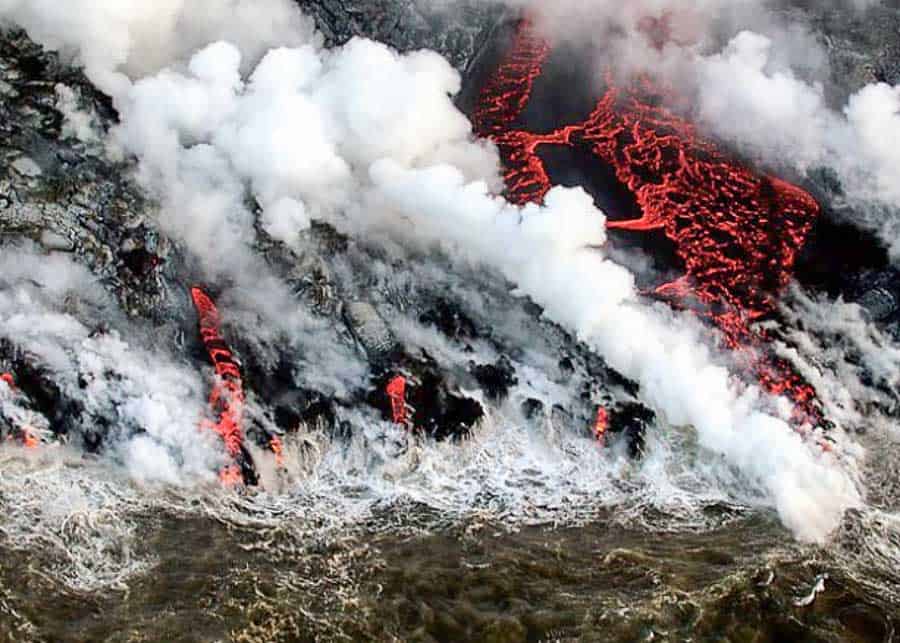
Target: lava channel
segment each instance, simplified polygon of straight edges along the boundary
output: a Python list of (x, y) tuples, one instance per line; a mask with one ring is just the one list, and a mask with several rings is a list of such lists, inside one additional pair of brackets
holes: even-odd
[[(219, 473), (220, 480), (227, 485), (256, 485), (258, 478), (252, 457), (246, 447), (243, 428), (245, 397), (241, 373), (231, 350), (220, 334), (220, 314), (212, 300), (200, 287), (193, 287), (190, 293), (199, 318), (199, 328), (202, 341), (215, 370), (216, 379), (209, 397), (209, 404), (213, 420), (203, 420), (202, 427), (212, 430), (220, 436), (231, 462), (223, 467)], [(275, 451), (280, 456), (280, 443)]]

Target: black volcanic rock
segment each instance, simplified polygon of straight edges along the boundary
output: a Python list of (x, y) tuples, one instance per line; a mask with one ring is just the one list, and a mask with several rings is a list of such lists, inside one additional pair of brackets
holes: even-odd
[(631, 457), (640, 457), (644, 453), (645, 436), (647, 429), (652, 425), (656, 418), (655, 413), (643, 404), (632, 401), (628, 401), (617, 404), (610, 412), (608, 433), (624, 441), (628, 452)]
[(0, 163), (0, 247), (28, 237), (52, 252), (70, 252), (99, 278), (129, 315), (156, 318), (164, 316), (172, 283), (171, 259), (176, 250), (153, 223), (154, 206), (129, 178), (129, 166), (110, 161), (101, 145), (82, 142), (66, 132), (58, 105), (60, 91), (72, 92), (83, 109), (94, 116), (100, 129), (107, 129), (116, 119), (105, 97), (95, 90), (78, 70), (63, 65), (55, 54), (46, 53), (20, 32), (0, 32), (0, 158), (5, 162)]
[(472, 364), (472, 373), (490, 399), (499, 401), (507, 397), (511, 388), (518, 383), (515, 373), (515, 369), (507, 356), (503, 356), (493, 364)]
[(824, 46), (829, 58), (830, 73), (826, 87), (826, 95), (832, 105), (839, 108), (845, 104), (848, 96), (865, 85), (875, 82), (883, 82), (894, 85), (900, 83), (900, 9), (894, 1), (873, 3), (864, 10), (855, 10), (845, 5), (854, 3), (832, 3), (809, 0), (794, 0), (788, 18), (797, 19), (809, 25), (812, 32)]
[(444, 298), (439, 298), (435, 303), (427, 308), (419, 317), (421, 323), (435, 326), (439, 330), (447, 336), (453, 339), (474, 339), (478, 334), (477, 328), (471, 317), (458, 306)]
[(397, 376), (405, 378), (406, 388), (405, 400), (409, 410), (408, 425), (412, 430), (421, 431), (438, 440), (465, 437), (485, 414), (479, 402), (463, 394), (436, 362), (427, 355), (420, 359), (406, 361), (399, 373), (387, 373), (375, 379), (375, 387), (367, 395), (367, 402), (379, 412), (383, 420), (393, 420), (392, 403), (387, 391), (389, 383)]
[(454, 67), (463, 72), (469, 69), (487, 42), (494, 28), (505, 13), (500, 3), (478, 0), (468, 0), (441, 4), (425, 0), (298, 0), (298, 5), (315, 19), (317, 28), (323, 33), (326, 46), (342, 45), (356, 35), (385, 42), (401, 52), (425, 48), (442, 53)]

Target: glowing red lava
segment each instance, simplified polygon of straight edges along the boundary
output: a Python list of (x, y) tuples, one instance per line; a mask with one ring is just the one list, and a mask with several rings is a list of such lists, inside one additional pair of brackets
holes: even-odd
[(268, 445), (275, 457), (276, 465), (280, 467), (284, 466), (284, 446), (283, 442), (279, 436), (274, 435), (270, 437)]
[(199, 317), (199, 329), (204, 346), (214, 366), (217, 377), (208, 401), (215, 421), (204, 420), (203, 426), (213, 430), (221, 437), (232, 462), (224, 467), (219, 474), (220, 479), (225, 485), (252, 484), (256, 482), (251, 459), (244, 445), (243, 414), (245, 399), (241, 374), (231, 350), (220, 334), (220, 316), (217, 308), (208, 295), (200, 288), (194, 287), (191, 291), (193, 302)]
[[(14, 431), (9, 435), (7, 439), (16, 440), (23, 446), (30, 449), (36, 449), (40, 444), (40, 440), (34, 427), (25, 424), (20, 426), (14, 427)], [(15, 395), (23, 395), (16, 385), (14, 376), (10, 372), (5, 372), (0, 375), (0, 380), (6, 383), (11, 392)]]
[[(642, 232), (659, 231), (672, 242), (685, 274), (677, 280), (657, 286), (654, 294), (676, 305), (691, 307), (721, 330), (725, 342), (767, 391), (793, 400), (797, 424), (819, 425), (823, 419), (813, 388), (801, 379), (786, 362), (770, 356), (764, 345), (770, 338), (752, 327), (754, 322), (776, 311), (777, 295), (789, 281), (797, 255), (820, 211), (817, 202), (802, 189), (772, 176), (761, 175), (730, 158), (712, 142), (700, 136), (695, 126), (665, 106), (676, 100), (675, 93), (658, 87), (645, 75), (626, 87), (617, 87), (611, 73), (606, 76), (606, 91), (585, 121), (569, 124), (544, 134), (520, 129), (520, 118), (552, 49), (523, 21), (505, 62), (501, 63), (483, 89), (472, 120), (477, 133), (496, 142), (504, 162), (508, 200), (518, 204), (541, 201), (553, 184), (538, 151), (543, 146), (565, 146), (587, 150), (615, 172), (616, 179), (632, 193), (642, 216), (629, 220), (608, 220), (607, 228)], [(646, 27), (662, 33), (665, 27), (647, 22)]]
[(386, 392), (391, 404), (392, 421), (396, 424), (406, 425), (408, 418), (406, 403), (406, 378), (401, 375), (398, 375), (389, 380), (386, 386)]
[(609, 412), (605, 407), (601, 406), (598, 408), (593, 428), (594, 437), (602, 444), (605, 442), (605, 437), (609, 427)]

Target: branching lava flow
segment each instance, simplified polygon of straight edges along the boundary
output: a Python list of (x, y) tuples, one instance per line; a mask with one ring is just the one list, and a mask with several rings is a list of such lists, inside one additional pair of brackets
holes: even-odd
[(637, 218), (616, 221), (614, 211), (606, 225), (611, 229), (645, 232), (660, 231), (674, 244), (684, 276), (656, 287), (653, 294), (678, 306), (694, 308), (721, 331), (725, 345), (733, 350), (743, 365), (770, 393), (786, 396), (794, 402), (796, 426), (821, 424), (823, 418), (814, 391), (786, 362), (771, 356), (765, 345), (770, 338), (753, 324), (776, 310), (777, 296), (790, 279), (795, 259), (818, 215), (820, 207), (807, 192), (778, 178), (762, 175), (729, 158), (718, 146), (700, 136), (695, 126), (669, 108), (676, 99), (675, 93), (657, 85), (646, 75), (624, 87), (618, 87), (611, 73), (606, 74), (606, 90), (587, 119), (542, 134), (523, 129), (521, 118), (552, 49), (535, 33), (529, 21), (522, 21), (507, 57), (486, 83), (472, 119), (477, 133), (496, 142), (504, 162), (508, 200), (518, 204), (541, 201), (553, 184), (538, 151), (543, 146), (565, 146), (584, 149), (614, 171), (616, 179), (632, 193), (642, 214)]

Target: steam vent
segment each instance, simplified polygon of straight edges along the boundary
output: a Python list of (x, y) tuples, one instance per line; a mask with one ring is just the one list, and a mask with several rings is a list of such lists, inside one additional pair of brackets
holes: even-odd
[(890, 0), (781, 0), (496, 2), (492, 0), (175, 0), (163, 2), (0, 0), (0, 583), (0, 641), (890, 641), (900, 624), (900, 475), (894, 460), (900, 427), (900, 7)]

